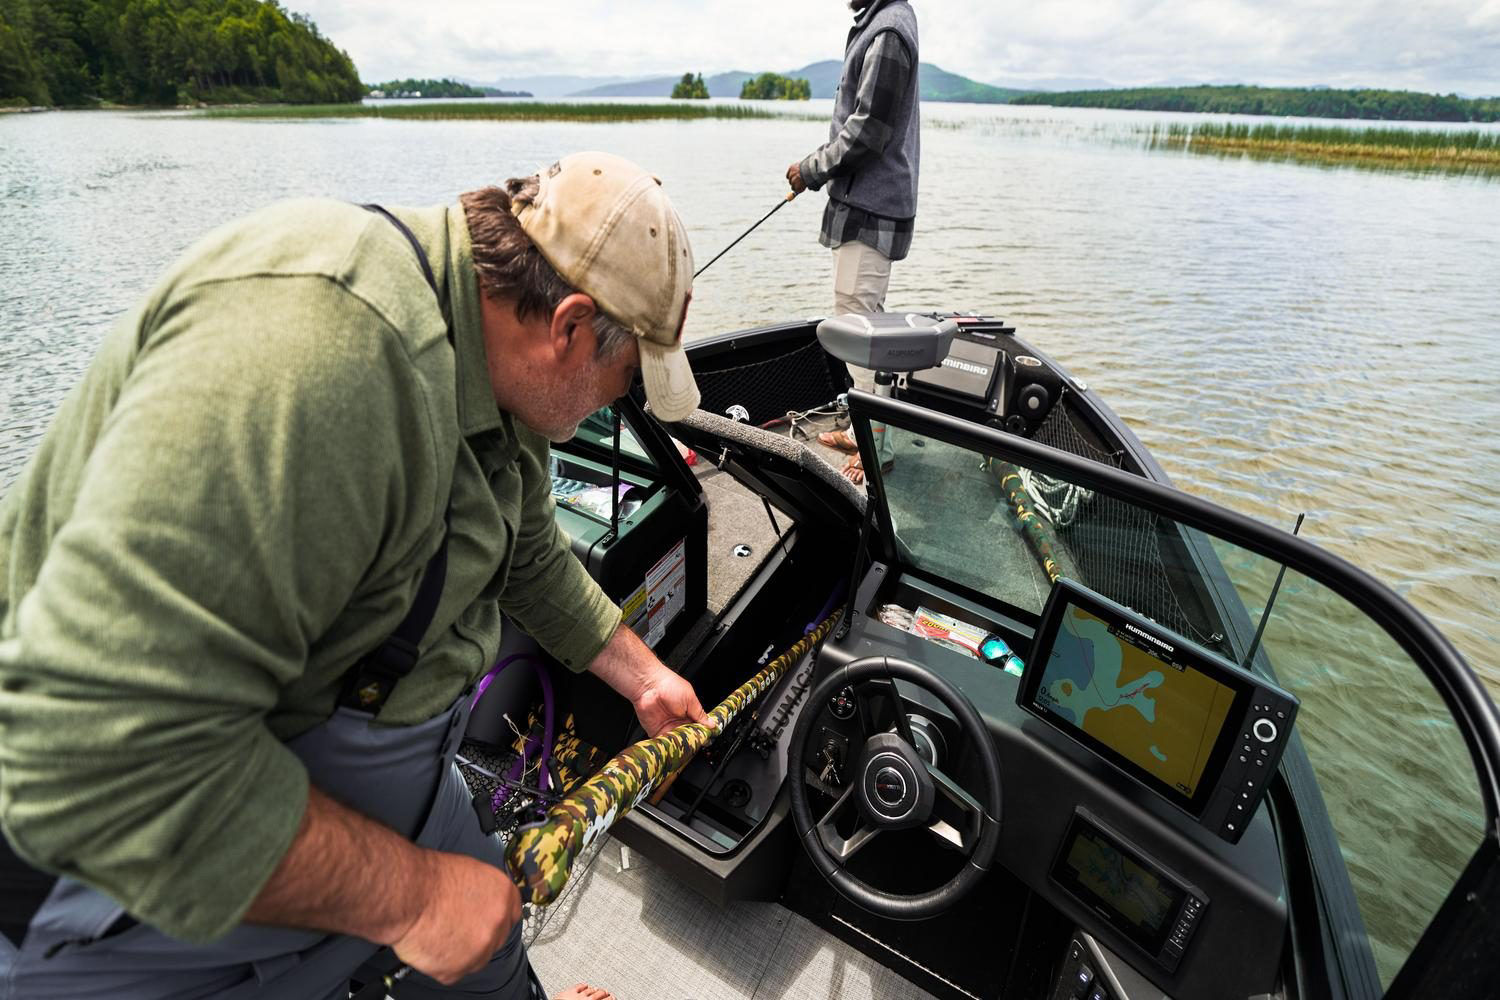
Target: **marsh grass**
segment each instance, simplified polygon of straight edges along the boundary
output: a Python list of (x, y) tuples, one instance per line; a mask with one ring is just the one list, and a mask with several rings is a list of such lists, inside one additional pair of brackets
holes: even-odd
[(201, 117), (283, 119), (375, 118), (428, 121), (557, 121), (602, 123), (659, 120), (731, 119), (768, 119), (790, 116), (756, 107), (727, 104), (656, 104), (533, 102), (503, 102), (467, 103), (446, 101), (393, 105), (351, 104), (298, 106), (294, 105), (267, 105), (215, 108), (201, 112)]
[(1149, 145), (1153, 148), (1173, 148), (1222, 153), (1236, 153), (1335, 164), (1357, 164), (1425, 170), (1500, 172), (1500, 133), (1480, 130), (1426, 130), (1391, 128), (1353, 128), (1336, 126), (1214, 123), (1190, 124), (1178, 123), (1150, 129)]

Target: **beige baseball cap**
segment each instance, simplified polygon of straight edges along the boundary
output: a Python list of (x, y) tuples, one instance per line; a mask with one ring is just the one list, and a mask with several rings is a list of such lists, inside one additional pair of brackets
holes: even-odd
[(685, 229), (656, 177), (622, 157), (602, 152), (583, 152), (569, 155), (539, 172), (539, 193), (532, 203), (516, 207), (515, 217), (540, 252), (566, 282), (595, 300), (600, 308), (633, 331), (639, 340), (642, 377), (653, 414), (664, 422), (680, 421), (699, 405), (700, 397), (681, 340), (692, 287), (693, 259)]

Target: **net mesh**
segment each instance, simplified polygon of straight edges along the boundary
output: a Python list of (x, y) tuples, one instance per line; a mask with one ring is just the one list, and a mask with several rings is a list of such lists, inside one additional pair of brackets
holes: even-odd
[(834, 381), (821, 345), (814, 339), (801, 346), (770, 357), (762, 356), (746, 364), (714, 370), (695, 369), (695, 378), (702, 396), (701, 409), (722, 416), (731, 416), (730, 409), (738, 405), (747, 411), (749, 422), (759, 425), (784, 416), (789, 412), (798, 412), (821, 407), (835, 399), (846, 388)]
[[(1054, 528), (1085, 579), (1080, 582), (1164, 626), (1211, 649), (1229, 654), (1223, 629), (1198, 596), (1198, 588), (1190, 583), (1201, 576), (1192, 565), (1183, 565), (1179, 527), (1150, 512), (1117, 499), (1035, 473), (1030, 488), (1051, 507), (1068, 510), (1068, 518), (1054, 518)], [(1066, 394), (1041, 424), (1032, 438), (1040, 443), (1115, 468), (1123, 468), (1123, 452), (1105, 450), (1095, 436), (1081, 426), (1070, 412)]]

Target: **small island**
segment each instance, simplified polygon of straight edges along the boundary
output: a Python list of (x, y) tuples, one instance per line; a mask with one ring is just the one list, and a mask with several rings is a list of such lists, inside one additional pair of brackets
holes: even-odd
[(675, 84), (670, 95), (671, 99), (698, 99), (707, 100), (710, 96), (707, 86), (701, 74), (684, 73), (680, 81)]
[(796, 77), (789, 77), (770, 72), (764, 72), (757, 76), (745, 81), (741, 89), (740, 98), (750, 100), (811, 100), (811, 85), (807, 79)]
[(471, 99), (488, 97), (527, 98), (534, 96), (528, 91), (508, 91), (486, 87), (477, 87), (446, 78), (442, 79), (417, 79), (407, 78), (366, 86), (366, 96), (375, 99), (389, 98), (413, 99)]

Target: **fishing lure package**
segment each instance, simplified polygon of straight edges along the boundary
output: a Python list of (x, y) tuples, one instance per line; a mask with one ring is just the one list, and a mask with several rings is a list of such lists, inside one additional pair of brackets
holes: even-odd
[(921, 606), (912, 611), (895, 604), (885, 604), (877, 610), (876, 617), (883, 623), (922, 637), (930, 642), (1000, 667), (1015, 676), (1021, 676), (1024, 664), (1002, 637), (981, 627)]

